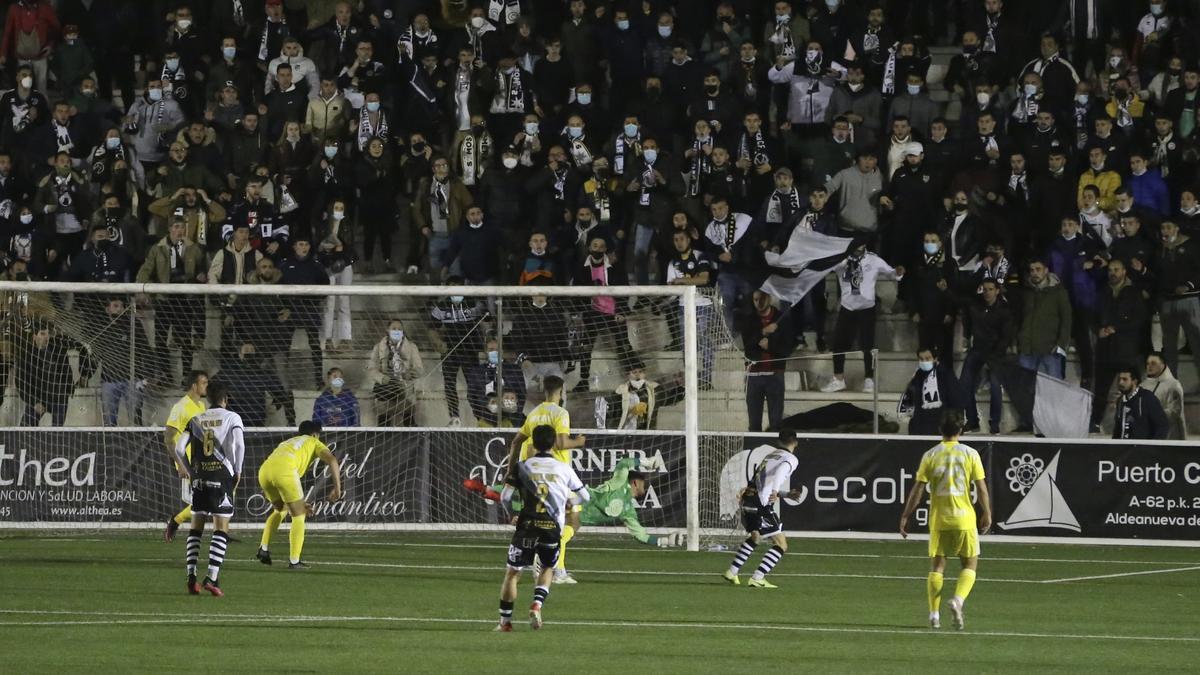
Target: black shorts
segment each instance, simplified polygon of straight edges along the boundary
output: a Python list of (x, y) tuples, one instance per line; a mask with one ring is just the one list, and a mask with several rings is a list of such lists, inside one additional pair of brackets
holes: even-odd
[(194, 514), (205, 516), (213, 516), (228, 517), (233, 515), (234, 511), (232, 480), (218, 481), (195, 479), (192, 483), (192, 510)]
[(561, 534), (556, 521), (541, 521), (519, 522), (508, 549), (507, 566), (511, 569), (519, 571), (533, 564), (536, 556), (541, 562), (543, 568), (555, 567), (559, 559)]
[(743, 507), (742, 515), (743, 525), (747, 532), (757, 532), (764, 537), (770, 537), (782, 532), (783, 528), (778, 515), (772, 506), (760, 507), (756, 508), (753, 504), (748, 507)]

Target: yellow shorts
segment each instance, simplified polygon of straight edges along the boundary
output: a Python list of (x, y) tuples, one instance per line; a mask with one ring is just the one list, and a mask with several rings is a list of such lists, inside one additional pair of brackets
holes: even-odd
[(964, 529), (960, 530), (935, 530), (930, 532), (929, 547), (929, 557), (941, 556), (963, 558), (971, 558), (980, 556), (980, 548), (977, 531), (973, 529)]
[(268, 464), (264, 464), (260, 469), (258, 474), (259, 486), (267, 500), (273, 504), (281, 502), (286, 504), (304, 500), (300, 476), (293, 468), (275, 468)]

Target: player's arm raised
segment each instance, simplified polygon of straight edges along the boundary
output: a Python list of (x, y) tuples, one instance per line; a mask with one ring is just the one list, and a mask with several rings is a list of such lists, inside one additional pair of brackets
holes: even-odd
[(328, 501), (333, 502), (340, 500), (342, 493), (342, 486), (340, 472), (340, 462), (326, 446), (321, 446), (317, 452), (317, 457), (328, 466), (332, 474), (334, 485), (328, 496)]
[(172, 446), (172, 457), (180, 477), (186, 480), (191, 480), (191, 475), (186, 456), (186, 449), (191, 438), (190, 431), (185, 431), (179, 435)]
[(913, 513), (917, 509), (924, 497), (926, 486), (925, 481), (916, 481), (910, 491), (902, 514), (899, 523), (899, 531), (903, 538), (907, 538), (908, 534), (908, 522)]
[(992, 524), (992, 512), (990, 500), (990, 496), (985, 480), (975, 480), (974, 482), (977, 492), (978, 503), (980, 508), (979, 519), (979, 528), (980, 534), (985, 534), (989, 531)]

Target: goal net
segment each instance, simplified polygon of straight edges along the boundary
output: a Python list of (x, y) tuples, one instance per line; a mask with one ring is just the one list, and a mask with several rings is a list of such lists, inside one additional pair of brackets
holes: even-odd
[(317, 523), (344, 528), (427, 528), (469, 531), (504, 525), (509, 520), (486, 491), (503, 477), (508, 446), (527, 413), (542, 401), (546, 378), (561, 377), (573, 432), (587, 438), (572, 454), (574, 467), (588, 486), (599, 486), (630, 469), (647, 475), (646, 489), (623, 510), (620, 499), (597, 517), (603, 526), (687, 534), (694, 548), (702, 531), (720, 535), (736, 522), (727, 500), (733, 484), (728, 464), (746, 446), (763, 442), (723, 431), (720, 416), (705, 421), (699, 413), (701, 400), (728, 399), (739, 387), (742, 364), (716, 294), (691, 287), (485, 287), (367, 286), (306, 287), (261, 283), (225, 286), (4, 282), (0, 375), (4, 384), (0, 422), (0, 523), (53, 527), (78, 526), (122, 527), (161, 523), (181, 508), (181, 488), (166, 448), (163, 427), (194, 369), (229, 386), (230, 406), (246, 423), (247, 454), (235, 521), (255, 521), (269, 509), (257, 488), (256, 469), (278, 443), (295, 434), (297, 422), (312, 418), (324, 424), (323, 438), (341, 462), (346, 498), (334, 504), (324, 498), (331, 483), (323, 464), (311, 467), (303, 483)]

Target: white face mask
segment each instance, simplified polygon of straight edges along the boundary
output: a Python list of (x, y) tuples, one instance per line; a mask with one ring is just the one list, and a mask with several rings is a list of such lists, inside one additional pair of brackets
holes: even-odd
[(177, 22), (178, 27), (182, 30), (186, 31), (191, 25), (193, 21), (189, 18), (180, 18)]
[(530, 123), (525, 123), (524, 128), (527, 135), (536, 135), (539, 131), (539, 127), (538, 123), (534, 122), (528, 122)]
[(509, 399), (505, 399), (503, 403), (503, 407), (506, 412), (516, 411), (517, 407), (517, 401)]
[(389, 330), (389, 338), (394, 342), (399, 342), (403, 339), (404, 335), (404, 330)]
[(488, 405), (487, 403), (487, 408), (490, 412), (494, 413), (498, 412), (499, 408), (499, 406), (495, 403), (489, 403)]
[(170, 58), (165, 61), (167, 69), (173, 71), (178, 69), (179, 65), (179, 58)]
[(656, 161), (658, 154), (657, 150), (653, 148), (648, 148), (643, 151), (643, 156), (645, 160), (648, 164), (652, 164)]
[(512, 169), (516, 167), (518, 163), (518, 159), (514, 157), (504, 157), (502, 160), (502, 164), (506, 169)]
[(673, 27), (660, 25), (658, 28), (658, 33), (661, 37), (666, 38), (670, 37), (672, 33)]
[(380, 109), (381, 103), (377, 101), (366, 101), (366, 107), (369, 112), (376, 112)]
[(337, 147), (333, 146), (326, 146), (324, 149), (324, 153), (327, 159), (333, 159), (337, 155), (338, 151)]
[(344, 211), (333, 211), (332, 216), (333, 220), (338, 221), (344, 219), (345, 215)]
[(921, 85), (909, 84), (905, 86), (908, 93), (909, 94), (914, 96), (919, 94), (921, 90)]
[(577, 96), (577, 100), (580, 105), (589, 105), (592, 101), (592, 94), (588, 92), (583, 93), (579, 93)]
[(1122, 57), (1118, 56), (1110, 56), (1108, 61), (1110, 68), (1116, 69), (1121, 63)]
[(20, 215), (19, 219), (21, 223), (27, 225), (33, 222), (33, 213), (26, 213)]
[(632, 138), (636, 136), (638, 132), (638, 125), (634, 124), (625, 124), (624, 129), (625, 135), (630, 138)]
[(635, 388), (639, 388), (643, 387), (646, 381), (643, 377), (639, 379), (630, 380), (630, 384)]
[(864, 85), (863, 83), (849, 83), (849, 89), (853, 92), (857, 92), (863, 89)]
[(567, 130), (569, 136), (574, 139), (577, 139), (583, 136), (583, 127), (568, 127)]
[(450, 302), (454, 304), (462, 304), (464, 300), (464, 296), (461, 295), (449, 296)]
[(232, 60), (236, 55), (236, 47), (222, 47), (222, 53), (224, 58)]
[(33, 79), (27, 76), (20, 80), (20, 86), (26, 89), (31, 89), (33, 85)]
[(1089, 96), (1086, 94), (1077, 94), (1075, 97), (1076, 103), (1079, 105), (1086, 105), (1089, 101)]
[(476, 29), (482, 28), (485, 24), (485, 19), (481, 16), (471, 17), (470, 21), (470, 25)]
[(810, 49), (806, 51), (806, 58), (808, 62), (813, 62), (818, 60), (821, 54), (819, 50)]
[(119, 148), (121, 144), (120, 138), (112, 137), (114, 138), (106, 138), (105, 143), (106, 147), (111, 150), (115, 150)]
[(925, 372), (929, 372), (933, 370), (934, 366), (934, 361), (919, 361), (918, 365), (920, 369)]
[(150, 88), (149, 91), (149, 99), (156, 102), (161, 100), (163, 97), (163, 93), (162, 89), (158, 88)]
[(986, 106), (990, 101), (991, 97), (989, 93), (985, 92), (977, 92), (976, 97), (977, 104), (981, 106)]
[(1036, 95), (1038, 89), (1037, 84), (1027, 83), (1023, 86), (1023, 90), (1026, 97), (1032, 97)]
[(345, 380), (340, 377), (331, 379), (331, 384), (333, 388), (338, 389), (342, 388), (345, 384)]

